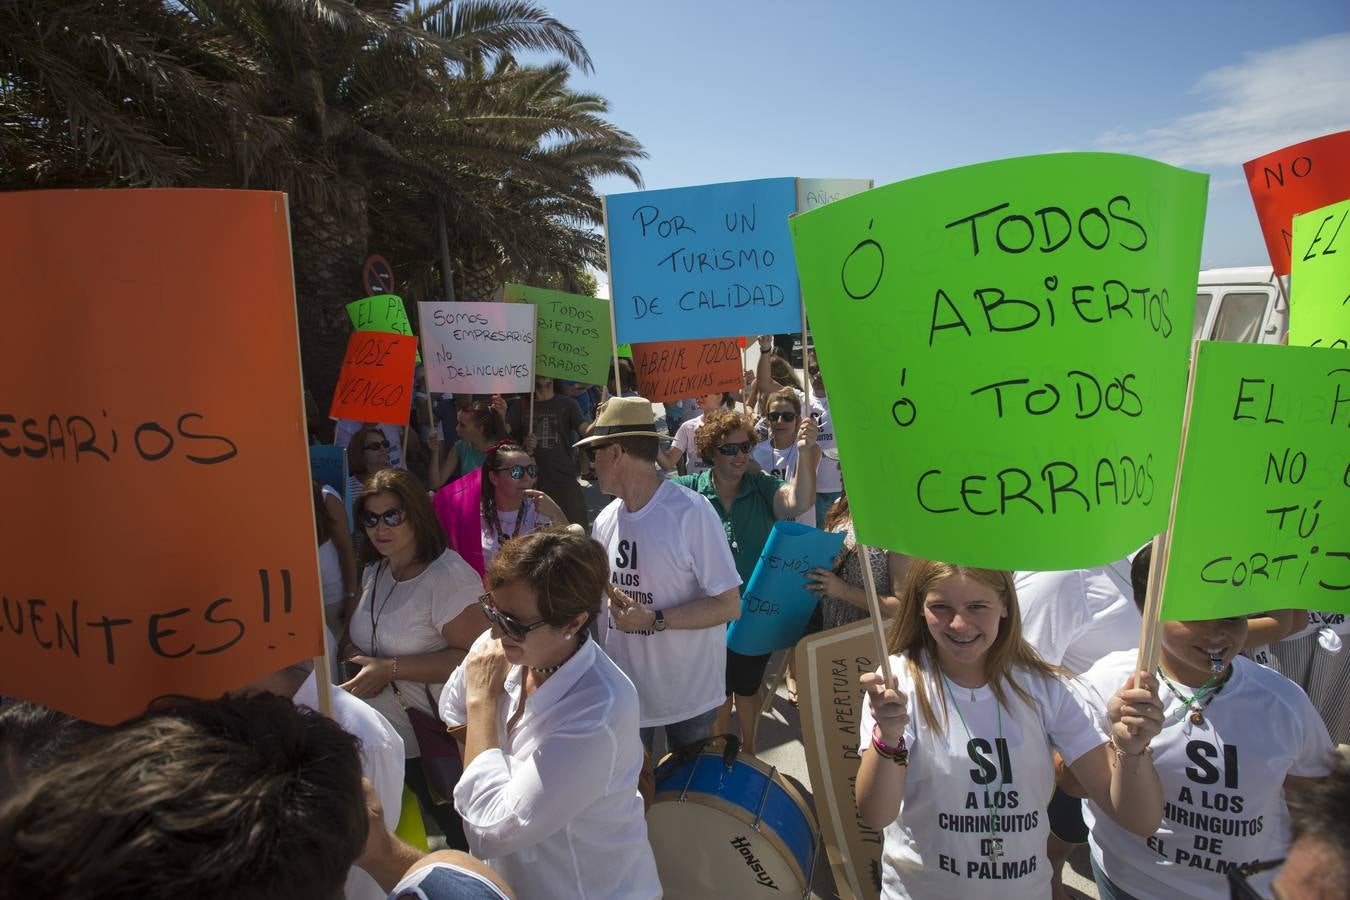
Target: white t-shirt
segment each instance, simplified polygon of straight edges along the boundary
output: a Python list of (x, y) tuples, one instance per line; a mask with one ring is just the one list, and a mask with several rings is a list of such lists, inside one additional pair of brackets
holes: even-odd
[[(837, 493), (842, 491), (843, 485), (840, 465), (839, 461), (828, 457), (822, 453), (817, 468), (817, 493)], [(818, 430), (817, 443), (823, 450), (836, 447), (837, 443), (830, 415), (828, 397), (813, 397), (813, 401), (821, 410), (817, 418)]]
[(1023, 637), (1048, 662), (1061, 665), (1075, 673), (1085, 672), (1106, 655), (1121, 650), (1137, 649), (1142, 619), (1134, 602), (1130, 576), (1130, 560), (1126, 558), (1105, 566), (1074, 570), (1041, 572), (1019, 571), (1013, 574), (1022, 622)]
[[(771, 439), (758, 443), (752, 453), (752, 458), (768, 475), (791, 483), (796, 473), (799, 456), (799, 449), (795, 439), (785, 450), (773, 447)], [(806, 511), (796, 517), (795, 521), (812, 527), (816, 526), (816, 515), (814, 505), (810, 505)]]
[(684, 453), (684, 460), (687, 474), (698, 474), (710, 468), (710, 465), (697, 455), (695, 448), (696, 431), (703, 425), (704, 416), (700, 414), (694, 418), (686, 420), (680, 424), (673, 439), (672, 445)]
[[(1242, 657), (1235, 658), (1231, 678), (1204, 709), (1202, 726), (1190, 723), (1188, 710), (1162, 681), (1159, 694), (1165, 710), (1164, 729), (1152, 741), (1154, 766), (1163, 785), (1164, 818), (1155, 835), (1143, 839), (1121, 828), (1090, 801), (1084, 805), (1084, 817), (1091, 830), (1091, 852), (1098, 865), (1115, 885), (1141, 900), (1228, 900), (1226, 870), (1237, 865), (1283, 858), (1290, 843), (1289, 819), (1282, 789), (1285, 776), (1324, 776), (1330, 771), (1333, 748), (1324, 724), (1303, 691), (1283, 676)], [(1109, 654), (1082, 677), (1100, 717), (1105, 717), (1105, 702), (1135, 670), (1136, 651)]]
[[(362, 774), (371, 781), (384, 811), (385, 825), (391, 832), (397, 828), (402, 802), (405, 751), (403, 741), (387, 720), (367, 704), (336, 686), (330, 686), (334, 719), (343, 730), (359, 739)], [(363, 869), (353, 866), (348, 873), (344, 891), (345, 900), (382, 900), (387, 895)], [(293, 703), (318, 711), (316, 676), (312, 672), (293, 696)]]
[[(651, 499), (638, 512), (629, 513), (619, 498), (600, 511), (592, 527), (592, 537), (606, 548), (610, 561), (612, 583), (630, 597), (655, 609), (666, 610), (738, 587), (740, 581), (721, 521), (707, 498), (670, 481), (663, 481)], [(720, 706), (725, 697), (726, 626), (720, 625), (702, 629), (668, 629), (659, 633), (626, 633), (614, 627), (609, 614), (603, 614), (598, 631), (601, 646), (636, 686), (640, 700), (641, 728), (680, 722)]]
[[(594, 642), (588, 640), (526, 700), (524, 710), (513, 728), (506, 727), (519, 702), (523, 667), (511, 667), (503, 689), (510, 701), (498, 704), (497, 747), (479, 754), (465, 770), (453, 793), (472, 855), (491, 864), (520, 898), (580, 898), (584, 900), (644, 900), (661, 897), (661, 886), (646, 830), (644, 804), (637, 788), (644, 755), (639, 735), (637, 694), (631, 682)], [(465, 678), (462, 666), (453, 673), (440, 699), (441, 718), (452, 727), (467, 722)], [(487, 631), (474, 646), (492, 640)]]
[[(900, 816), (883, 831), (883, 899), (952, 897), (975, 900), (1049, 896), (1051, 873), (1046, 854), (1048, 826), (1044, 809), (1055, 785), (1051, 749), (1057, 750), (1070, 764), (1107, 741), (1090, 707), (1057, 678), (1017, 671), (1012, 677), (1034, 698), (1030, 708), (1009, 688), (1004, 688), (1011, 707), (1000, 708), (989, 685), (974, 689), (951, 685), (957, 708), (947, 696), (948, 727), (933, 732), (920, 712), (905, 656), (892, 656), (889, 664), (909, 702), (905, 740), (910, 752)], [(925, 670), (922, 676), (937, 715), (942, 722), (943, 680)], [(875, 717), (864, 700), (860, 728), (860, 753), (870, 748)], [(995, 814), (998, 818), (996, 838), (1002, 840), (1002, 856), (995, 862), (988, 858)]]
[[(539, 514), (538, 507), (531, 501), (527, 500), (522, 503), (524, 518), (517, 531), (517, 521), (520, 516), (520, 510), (512, 511), (496, 510), (497, 521), (490, 521), (480, 517), (484, 566), (490, 565), (501, 547), (501, 536), (509, 540), (514, 536), (523, 536), (541, 528), (547, 528), (553, 524), (549, 518)], [(501, 529), (501, 535), (496, 530), (499, 521)]]
[[(390, 575), (386, 561), (367, 566), (363, 574), (361, 598), (349, 625), (349, 637), (363, 655), (382, 657), (406, 656), (446, 649), (442, 628), (467, 608), (475, 604), (483, 589), (480, 577), (456, 552), (447, 549), (418, 576), (403, 582), (396, 582)], [(439, 694), (442, 683), (425, 684), (400, 679), (367, 702), (388, 719), (403, 740), (408, 758), (421, 755), (410, 722), (399, 700), (430, 714), (434, 706), (427, 696), (428, 687), (433, 697)]]
[[(390, 444), (388, 452), (389, 466), (393, 468), (404, 468), (402, 456), (402, 427), (379, 422), (378, 427)], [(344, 448), (348, 446), (352, 437), (359, 431), (363, 423), (359, 421), (343, 419), (337, 419), (335, 429), (335, 444)]]

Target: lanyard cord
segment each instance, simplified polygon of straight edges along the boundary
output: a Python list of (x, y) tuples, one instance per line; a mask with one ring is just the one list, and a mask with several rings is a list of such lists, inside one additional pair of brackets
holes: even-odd
[(1232, 673), (1231, 664), (1226, 671), (1212, 676), (1198, 688), (1192, 696), (1187, 697), (1180, 689), (1163, 671), (1160, 665), (1158, 669), (1158, 675), (1167, 685), (1180, 702), (1183, 710), (1189, 708), (1193, 714), (1198, 714), (1209, 705), (1226, 684)]
[[(956, 700), (950, 681), (939, 667), (939, 673), (947, 690), (948, 695), (956, 711), (969, 740), (973, 739), (973, 735), (966, 722), (960, 707)], [(996, 842), (998, 838), (998, 814), (997, 807), (993, 807), (990, 813), (990, 831), (991, 839)], [(995, 695), (998, 734), (998, 738), (1002, 740), (1004, 736), (1001, 718), (1001, 705)], [(1004, 786), (1006, 774), (1000, 764), (1000, 777), (997, 792), (1001, 794)]]

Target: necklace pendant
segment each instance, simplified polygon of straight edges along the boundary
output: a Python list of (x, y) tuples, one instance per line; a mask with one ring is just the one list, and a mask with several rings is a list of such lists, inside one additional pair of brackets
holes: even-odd
[(1005, 855), (1003, 847), (1003, 840), (1000, 838), (994, 838), (989, 841), (989, 849), (986, 855), (991, 862), (996, 862)]
[(1202, 726), (1204, 723), (1204, 718), (1200, 709), (1194, 708), (1189, 717), (1189, 721), (1196, 726)]

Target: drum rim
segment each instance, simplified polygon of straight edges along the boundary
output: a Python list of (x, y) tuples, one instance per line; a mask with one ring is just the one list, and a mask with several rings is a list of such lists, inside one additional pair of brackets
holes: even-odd
[[(653, 810), (658, 802), (693, 802), (716, 810), (744, 824), (748, 830), (767, 842), (787, 865), (797, 883), (798, 887), (804, 889), (809, 887), (806, 881), (806, 874), (796, 856), (776, 831), (755, 828), (751, 825), (755, 816), (743, 807), (711, 794), (691, 792), (683, 801), (679, 800), (679, 790), (655, 795), (653, 799)], [(813, 842), (811, 853), (817, 852), (816, 842)]]
[[(813, 827), (813, 831), (818, 835), (820, 834), (819, 822), (811, 806), (807, 804), (802, 794), (792, 782), (787, 779), (777, 767), (772, 766), (753, 754), (741, 751), (733, 762), (743, 762), (774, 780), (777, 776), (776, 783), (786, 791)], [(703, 756), (722, 757), (721, 751), (704, 750), (689, 760), (695, 766)], [(654, 771), (675, 755), (669, 751), (652, 770)], [(653, 799), (662, 795), (658, 792)]]
[[(771, 783), (781, 788), (798, 809), (807, 824), (811, 841), (808, 852), (813, 857), (819, 853), (822, 837), (819, 822), (811, 807), (807, 805), (799, 790), (777, 769), (753, 754), (740, 753), (732, 763), (742, 762), (766, 776)], [(699, 798), (696, 802), (719, 809), (751, 828), (768, 841), (790, 865), (801, 886), (808, 888), (806, 872), (784, 840), (774, 832), (753, 828), (754, 812), (712, 794), (690, 792), (685, 801)], [(679, 801), (681, 790), (662, 790), (653, 794), (653, 808), (657, 802)], [(715, 757), (721, 765), (722, 751), (705, 750), (688, 760), (687, 764), (696, 766), (703, 757)], [(654, 769), (666, 763), (674, 754), (667, 753)], [(812, 859), (807, 859), (807, 866), (811, 865)]]

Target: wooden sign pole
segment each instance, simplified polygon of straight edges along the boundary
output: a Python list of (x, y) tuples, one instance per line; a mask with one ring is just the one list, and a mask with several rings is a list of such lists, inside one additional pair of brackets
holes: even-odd
[[(1182, 467), (1191, 418), (1199, 352), (1199, 342), (1193, 340), (1173, 490), (1170, 501), (1166, 530), (1153, 539), (1149, 572), (1136, 667), (1136, 672), (1152, 672), (1157, 668), (1160, 649), (1161, 619), (1170, 534), (1175, 524), (1182, 474)], [(1139, 686), (1139, 677), (1136, 673), (1135, 686)]]
[(872, 627), (872, 631), (887, 688), (893, 686), (893, 677), (889, 662), (889, 657), (879, 601), (871, 566), (867, 556), (867, 546), (858, 543), (857, 550), (861, 563), (864, 585)]

